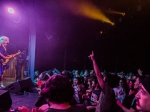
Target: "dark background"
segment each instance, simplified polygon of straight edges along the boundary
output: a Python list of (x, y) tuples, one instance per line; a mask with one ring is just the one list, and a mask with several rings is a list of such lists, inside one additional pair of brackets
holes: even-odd
[[(36, 50), (35, 69), (40, 71), (52, 69), (57, 68), (61, 70), (65, 69), (69, 70), (76, 69), (82, 70), (83, 69), (92, 69), (92, 64), (88, 57), (92, 50), (96, 51), (95, 52), (96, 58), (101, 69), (113, 72), (118, 72), (123, 70), (125, 72), (136, 72), (137, 68), (141, 68), (147, 75), (150, 71), (150, 52), (149, 54), (150, 48), (150, 0), (85, 0), (89, 1), (100, 9), (109, 19), (116, 24), (113, 26), (107, 23), (101, 22), (103, 21), (94, 20), (81, 16), (77, 16), (66, 10), (63, 6), (62, 0), (36, 0), (36, 27), (37, 33)], [(29, 0), (2, 0), (0, 10), (0, 23), (1, 27), (0, 30), (0, 35), (5, 35), (9, 37), (12, 45), (8, 45), (8, 49), (10, 53), (15, 53), (18, 49), (27, 51), (28, 47), (29, 37), (29, 25), (28, 14), (30, 10)], [(19, 23), (13, 21), (18, 19), (14, 17), (7, 12), (6, 5), (14, 7), (20, 15), (21, 19)], [(117, 14), (107, 13), (111, 11), (125, 12), (125, 16)], [(99, 34), (101, 30), (103, 33)], [(82, 0), (78, 0), (79, 3)]]

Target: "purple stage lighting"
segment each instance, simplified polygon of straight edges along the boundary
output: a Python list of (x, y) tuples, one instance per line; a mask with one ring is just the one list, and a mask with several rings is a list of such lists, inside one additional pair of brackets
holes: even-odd
[(14, 9), (12, 8), (8, 8), (8, 12), (10, 13), (14, 13)]

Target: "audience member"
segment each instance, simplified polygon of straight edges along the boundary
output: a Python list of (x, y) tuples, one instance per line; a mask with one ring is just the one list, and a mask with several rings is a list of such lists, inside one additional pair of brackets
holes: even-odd
[(37, 85), (37, 82), (39, 78), (39, 71), (35, 71), (34, 74), (34, 80), (33, 81), (34, 85), (38, 86)]
[[(121, 107), (123, 111), (128, 112), (133, 112), (137, 111), (136, 106), (136, 99), (135, 96), (131, 103), (130, 108), (126, 108), (125, 106), (120, 103), (122, 102), (117, 101), (118, 106), (120, 106)], [(144, 76), (138, 76), (136, 79), (136, 80), (134, 84), (134, 89), (138, 91), (140, 90), (140, 86), (142, 81), (144, 78)]]
[(128, 88), (128, 92), (125, 99), (123, 104), (124, 104), (125, 107), (130, 108), (133, 100), (135, 96), (135, 95), (137, 92), (137, 91), (134, 87), (135, 80), (130, 79), (132, 80), (129, 81)]
[(43, 89), (41, 93), (42, 95), (47, 97), (48, 101), (48, 102), (50, 106), (45, 112), (86, 112), (86, 109), (84, 107), (80, 106), (71, 105), (70, 102), (72, 101), (73, 97), (74, 91), (70, 82), (67, 78), (62, 75), (55, 75), (50, 78), (49, 79), (46, 84), (44, 89)]
[(96, 109), (96, 112), (117, 112), (117, 107), (116, 103), (115, 94), (113, 90), (113, 88), (117, 86), (119, 82), (119, 78), (117, 76), (113, 75), (108, 75), (105, 82), (104, 81), (99, 68), (98, 67), (97, 62), (96, 62), (94, 57), (94, 53), (92, 50), (92, 54), (88, 57), (92, 60), (94, 69), (95, 71), (96, 76), (98, 80), (100, 86), (102, 90), (100, 96)]
[[(101, 90), (101, 89), (98, 82), (96, 78), (93, 77), (92, 80), (92, 89), (93, 87), (92, 92), (91, 94), (87, 94), (83, 96), (84, 100), (85, 98), (84, 105), (88, 107), (85, 107), (92, 112), (95, 111), (96, 107), (98, 103), (99, 98)], [(90, 90), (87, 90), (87, 93), (90, 93)], [(88, 95), (90, 95), (90, 99), (89, 96)]]
[(42, 95), (41, 94), (42, 89), (45, 87), (45, 84), (49, 77), (48, 76), (45, 72), (43, 74), (42, 72), (39, 78), (41, 82), (41, 84), (38, 89), (39, 93), (39, 96), (36, 102), (35, 101), (35, 106), (38, 107), (42, 106), (43, 104), (47, 104), (46, 97)]
[(126, 94), (126, 92), (124, 86), (123, 79), (120, 79), (119, 82), (118, 86), (112, 89), (115, 91), (115, 95), (117, 100), (121, 100), (120, 101), (122, 104), (125, 98)]
[(139, 111), (146, 112), (150, 112), (150, 76), (146, 77), (141, 83), (141, 85), (140, 89), (136, 95), (136, 109)]
[[(71, 102), (72, 101), (74, 93), (74, 90), (71, 83), (65, 76), (61, 75), (54, 75), (48, 79), (46, 83), (44, 88), (42, 89), (41, 94), (41, 95), (47, 98), (48, 100), (49, 108), (48, 105), (44, 105), (43, 109), (41, 110), (32, 109), (32, 112), (86, 112), (87, 111), (85, 107), (83, 106), (71, 105), (70, 101)], [(31, 112), (29, 109), (23, 106), (24, 107), (20, 107), (17, 109), (21, 112)]]
[(76, 77), (76, 79), (75, 77), (73, 83), (74, 93), (74, 97), (76, 101), (78, 104), (82, 103), (82, 96), (85, 92), (85, 89), (83, 84), (81, 84), (80, 77)]

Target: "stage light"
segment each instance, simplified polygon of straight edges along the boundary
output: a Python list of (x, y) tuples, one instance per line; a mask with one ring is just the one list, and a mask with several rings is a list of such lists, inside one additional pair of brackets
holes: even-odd
[(112, 25), (114, 25), (114, 23), (101, 11), (98, 7), (91, 3), (86, 1), (78, 2), (76, 2), (71, 0), (68, 2), (67, 3), (66, 7), (70, 9), (68, 10), (77, 15), (86, 17), (94, 20), (103, 21), (104, 23), (108, 23)]
[(103, 31), (100, 31), (100, 34), (103, 34)]
[(14, 9), (12, 8), (8, 8), (8, 12), (10, 13), (14, 13)]
[(122, 16), (125, 16), (125, 13), (122, 13)]
[(121, 16), (125, 16), (125, 13), (123, 12), (113, 11), (109, 11), (109, 13), (123, 15)]
[(7, 9), (10, 14), (13, 14), (11, 17), (15, 23), (19, 23), (21, 19), (20, 15), (18, 14), (20, 13), (15, 12), (13, 8), (9, 7), (7, 8), (9, 9)]

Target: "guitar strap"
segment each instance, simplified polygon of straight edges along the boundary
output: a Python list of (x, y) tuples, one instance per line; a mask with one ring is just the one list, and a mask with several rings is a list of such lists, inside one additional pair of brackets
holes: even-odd
[(3, 47), (5, 52), (4, 55), (7, 56), (8, 54), (6, 47), (2, 44), (2, 48)]
[[(5, 52), (4, 53), (5, 56), (9, 55), (8, 54), (6, 47), (2, 44), (2, 48), (3, 47)], [(9, 68), (9, 64), (8, 63), (5, 65), (3, 65), (3, 69), (6, 70)]]

